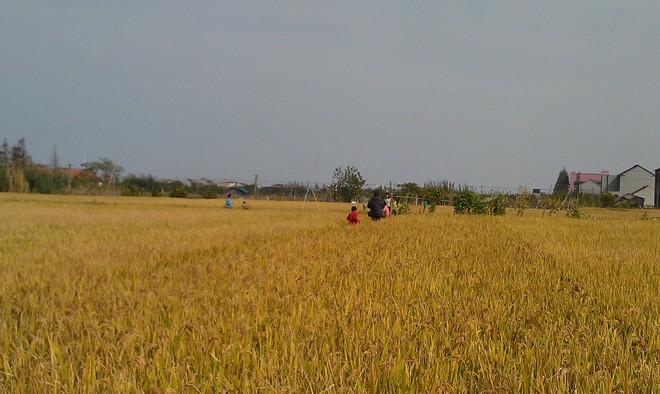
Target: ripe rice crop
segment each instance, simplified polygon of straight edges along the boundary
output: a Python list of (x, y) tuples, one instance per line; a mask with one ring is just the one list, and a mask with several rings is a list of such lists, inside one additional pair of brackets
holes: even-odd
[[(511, 213), (499, 217), (454, 215), (450, 209), (438, 209), (435, 213), (399, 215), (374, 223), (360, 210), (361, 225), (347, 227), (345, 219), (351, 204), (283, 202), (248, 201), (249, 209), (222, 209), (222, 200), (185, 200), (162, 198), (37, 196), (0, 193), (0, 393), (105, 392), (548, 392), (660, 392), (660, 220), (641, 220), (640, 210), (589, 210), (589, 219), (575, 219), (528, 210), (523, 218)], [(660, 216), (659, 211), (647, 211), (651, 219)]]

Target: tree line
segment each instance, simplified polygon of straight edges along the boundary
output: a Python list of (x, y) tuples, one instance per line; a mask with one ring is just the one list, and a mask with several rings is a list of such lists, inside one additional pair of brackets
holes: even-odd
[(84, 163), (82, 169), (64, 168), (60, 167), (56, 148), (49, 165), (42, 164), (33, 162), (32, 158), (27, 151), (24, 137), (11, 147), (5, 138), (0, 149), (0, 192), (33, 193), (51, 194), (96, 189), (115, 186), (123, 171), (122, 167), (103, 157), (96, 161)]
[[(25, 139), (21, 139), (11, 147), (5, 138), (0, 149), (0, 192), (37, 193), (51, 194), (64, 193), (88, 194), (95, 193), (109, 193), (130, 196), (166, 196), (178, 198), (217, 198), (233, 189), (210, 184), (202, 184), (192, 181), (189, 185), (179, 181), (160, 181), (151, 175), (141, 175), (129, 174), (123, 178), (124, 168), (105, 157), (82, 164), (82, 169), (62, 168), (55, 148), (49, 165), (34, 163), (27, 151)], [(477, 193), (467, 186), (447, 181), (430, 181), (421, 186), (411, 182), (395, 185), (389, 192), (401, 201), (404, 212), (409, 203), (422, 204), (431, 212), (439, 205), (453, 205), (456, 213), (500, 214), (504, 212), (504, 207), (515, 207), (519, 213), (523, 206), (558, 206), (568, 193), (568, 173), (562, 168), (553, 192), (539, 201), (540, 197), (522, 190), (517, 193), (504, 194), (497, 192)], [(324, 201), (363, 202), (374, 189), (365, 187), (366, 181), (355, 165), (335, 168), (330, 186), (312, 186), (315, 198)], [(254, 185), (245, 185), (241, 190), (247, 194), (258, 189), (260, 197), (280, 200), (300, 200), (309, 194), (309, 185), (294, 183), (284, 186), (270, 186), (258, 188)], [(578, 195), (578, 206), (611, 206), (616, 198), (608, 193), (600, 195)]]

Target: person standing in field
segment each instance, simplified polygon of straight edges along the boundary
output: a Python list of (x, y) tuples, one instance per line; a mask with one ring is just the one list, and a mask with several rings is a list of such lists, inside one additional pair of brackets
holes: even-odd
[(390, 212), (391, 214), (392, 208), (392, 199), (390, 193), (386, 193), (384, 200), (388, 213), (384, 216), (388, 216)]
[(226, 198), (225, 204), (225, 208), (232, 208), (232, 198), (231, 200), (232, 195), (233, 194), (229, 193)]
[(346, 219), (347, 219), (349, 225), (352, 225), (359, 224), (359, 222), (357, 208), (356, 206), (352, 206), (351, 211), (348, 215)]
[(385, 201), (381, 198), (378, 190), (375, 190), (372, 198), (367, 202), (367, 208), (369, 209), (368, 216), (372, 218), (372, 220), (376, 221), (380, 220), (383, 216), (383, 210), (385, 206)]

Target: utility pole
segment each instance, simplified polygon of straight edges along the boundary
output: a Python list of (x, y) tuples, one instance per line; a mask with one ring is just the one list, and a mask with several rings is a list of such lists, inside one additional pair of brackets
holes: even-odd
[(258, 175), (255, 175), (254, 188), (254, 197), (255, 201), (257, 199), (258, 191)]

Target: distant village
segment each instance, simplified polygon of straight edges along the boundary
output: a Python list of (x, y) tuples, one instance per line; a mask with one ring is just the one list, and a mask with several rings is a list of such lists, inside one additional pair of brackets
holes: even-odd
[(651, 207), (660, 208), (660, 168), (656, 169), (652, 172), (638, 164), (637, 164), (617, 174), (612, 174), (608, 171), (592, 172), (571, 172), (569, 179), (569, 192), (577, 194), (588, 194), (595, 195), (605, 193), (610, 193), (621, 200), (627, 200), (640, 207)]
[[(239, 198), (249, 197), (280, 200), (288, 200), (306, 198), (311, 194), (316, 199), (327, 201), (356, 201), (375, 188), (382, 188), (399, 195), (423, 198), (431, 196), (440, 203), (450, 201), (454, 192), (468, 188), (445, 181), (420, 186), (413, 183), (374, 187), (364, 187), (365, 182), (355, 168), (350, 169), (359, 175), (359, 183), (350, 186), (354, 192), (348, 197), (340, 192), (342, 180), (333, 180), (333, 184), (328, 185), (294, 182), (260, 185), (256, 176), (253, 184), (229, 180), (217, 181), (206, 178), (180, 180), (166, 179), (157, 179), (149, 175), (123, 175), (124, 168), (106, 158), (84, 163), (79, 168), (60, 166), (55, 151), (50, 165), (35, 163), (28, 154), (23, 139), (11, 147), (5, 140), (0, 149), (0, 192), (24, 192), (53, 194), (57, 193), (82, 194), (114, 194), (130, 196), (155, 196), (215, 198), (228, 192)], [(615, 174), (607, 170), (595, 172), (567, 172), (564, 168), (560, 173), (551, 194), (577, 197), (594, 205), (606, 206), (610, 205), (635, 206), (643, 208), (660, 208), (660, 168), (651, 171), (638, 164)], [(540, 189), (532, 189), (530, 195), (538, 199), (544, 198)], [(479, 190), (478, 194), (492, 194), (501, 192)]]

